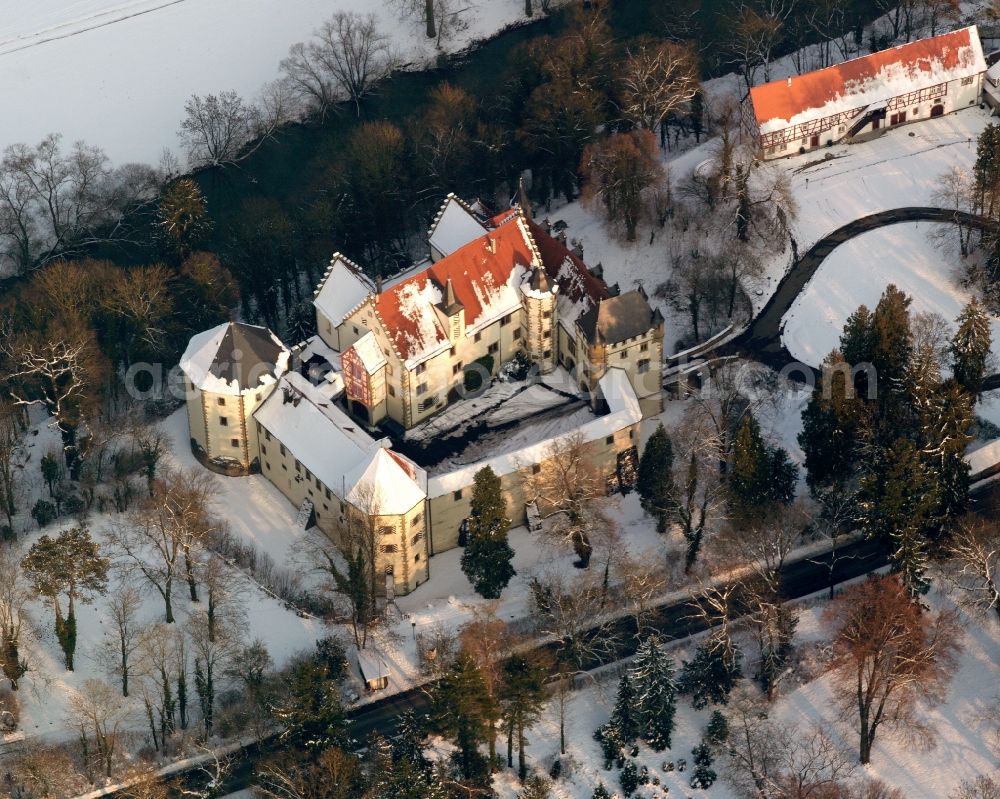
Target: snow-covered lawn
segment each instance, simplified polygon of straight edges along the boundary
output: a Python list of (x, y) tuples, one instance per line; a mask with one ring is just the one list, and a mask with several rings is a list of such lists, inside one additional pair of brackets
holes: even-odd
[[(0, 26), (0, 93), (5, 99), (6, 111), (0, 149), (16, 142), (36, 143), (49, 133), (61, 133), (67, 142), (82, 140), (103, 148), (115, 164), (136, 161), (156, 164), (165, 148), (176, 151), (178, 129), (186, 99), (192, 95), (234, 90), (250, 99), (278, 75), (279, 64), (291, 44), (308, 39), (313, 30), (338, 10), (378, 14), (382, 28), (404, 60), (420, 63), (435, 55), (433, 43), (424, 36), (422, 26), (401, 17), (387, 0), (205, 0), (36, 0), (5, 3)], [(443, 45), (452, 52), (525, 18), (522, 0), (474, 0), (462, 4), (467, 28)]]
[[(934, 197), (941, 188), (941, 176), (955, 167), (969, 171), (974, 163), (977, 137), (990, 121), (989, 113), (974, 107), (944, 117), (912, 123), (889, 131), (877, 139), (850, 145), (839, 145), (823, 150), (774, 162), (766, 168), (783, 169), (788, 175), (797, 208), (792, 230), (802, 254), (819, 239), (851, 221), (877, 212), (908, 206), (934, 206), (940, 204)], [(772, 286), (783, 274), (789, 263), (790, 253), (770, 261), (768, 272)], [(767, 301), (767, 291), (755, 300), (758, 306)], [(867, 257), (862, 263), (877, 266)]]
[[(935, 746), (929, 750), (883, 731), (876, 743), (871, 767), (857, 769), (855, 776), (877, 777), (901, 789), (906, 799), (945, 799), (962, 780), (996, 770), (995, 731), (988, 729), (982, 717), (996, 700), (1000, 683), (1000, 630), (994, 620), (967, 619), (962, 651), (943, 705), (919, 714), (935, 735)], [(618, 769), (603, 770), (600, 746), (591, 738), (594, 730), (609, 719), (618, 684), (614, 670), (592, 686), (572, 694), (567, 713), (568, 753), (562, 759), (565, 778), (554, 783), (552, 794), (556, 799), (590, 799), (597, 782), (602, 780), (611, 793), (621, 795)], [(713, 708), (694, 712), (687, 696), (678, 699), (677, 721), (671, 749), (658, 754), (641, 745), (637, 762), (659, 778), (669, 793), (650, 786), (638, 788), (637, 797), (703, 796), (707, 799), (731, 799), (735, 796), (725, 780), (725, 764), (718, 759), (713, 766), (721, 779), (706, 792), (689, 789), (691, 750), (700, 740)], [(838, 719), (828, 674), (796, 687), (776, 701), (768, 716), (778, 723), (793, 723), (804, 731), (818, 723), (852, 753), (858, 748), (854, 727)], [(540, 722), (528, 732), (528, 767), (549, 770), (559, 748), (558, 705), (554, 700), (547, 705)], [(796, 638), (799, 648), (822, 644), (830, 635), (822, 614), (826, 602), (815, 598), (798, 603), (801, 611)], [(502, 799), (515, 799), (519, 787), (513, 772), (503, 771), (494, 782)], [(678, 663), (691, 655), (693, 643), (687, 640), (668, 649)], [(663, 764), (685, 757), (689, 768), (684, 774), (663, 771)], [(934, 595), (934, 605), (951, 607), (950, 599)]]
[[(933, 312), (952, 323), (971, 297), (970, 291), (960, 285), (959, 265), (947, 249), (940, 248), (928, 237), (943, 226), (928, 221), (896, 224), (865, 233), (837, 247), (825, 261), (784, 318), (783, 342), (794, 357), (816, 367), (837, 344), (847, 317), (863, 303), (873, 310), (887, 284), (893, 283), (912, 298), (911, 313)], [(994, 342), (1000, 342), (1000, 319), (994, 318), (992, 324)]]
[[(52, 606), (37, 600), (29, 605), (30, 621), (23, 638), (22, 654), (31, 666), (17, 694), (21, 707), (20, 727), (28, 736), (70, 741), (75, 735), (67, 717), (70, 699), (86, 678), (99, 677), (115, 682), (101, 667), (97, 654), (105, 639), (112, 631), (107, 613), (107, 597), (98, 597), (94, 603), (77, 605), (78, 637), (74, 672), (63, 669), (63, 655), (54, 636)], [(233, 533), (251, 540), (282, 565), (289, 565), (291, 538), (284, 533), (293, 529), (294, 508), (264, 479), (250, 490), (240, 490), (237, 478), (220, 478), (220, 512), (229, 520)], [(285, 664), (294, 653), (312, 649), (316, 640), (330, 633), (322, 622), (300, 617), (246, 578), (237, 577), (239, 596), (248, 621), (246, 643), (260, 637), (278, 666)], [(31, 458), (25, 471), (26, 493), (33, 497), (43, 493), (38, 467), (41, 456), (57, 448), (58, 440), (49, 424), (42, 421), (27, 438)], [(194, 463), (188, 448), (185, 411), (181, 409), (162, 424), (172, 437), (173, 449), (166, 461), (173, 465), (186, 466)], [(144, 626), (162, 620), (164, 606), (158, 594), (148, 591), (138, 616)], [(91, 514), (87, 521), (95, 540), (105, 545), (107, 531), (116, 518), (114, 514)], [(77, 522), (65, 518), (41, 531), (33, 527), (21, 538), (20, 545), (26, 549), (43, 533), (54, 535)], [(174, 607), (181, 627), (190, 608), (182, 589), (175, 593)], [(133, 724), (138, 730), (146, 728), (140, 705), (136, 705)]]

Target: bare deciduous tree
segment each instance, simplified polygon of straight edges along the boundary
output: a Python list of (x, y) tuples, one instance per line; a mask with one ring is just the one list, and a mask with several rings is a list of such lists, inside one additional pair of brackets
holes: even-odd
[(112, 590), (108, 599), (108, 615), (113, 628), (107, 632), (101, 655), (105, 667), (110, 674), (120, 681), (122, 696), (129, 697), (129, 682), (133, 667), (133, 656), (140, 646), (142, 638), (142, 628), (138, 616), (142, 606), (142, 592), (127, 578), (120, 581)]
[(1000, 527), (994, 521), (971, 515), (961, 519), (947, 546), (949, 560), (944, 566), (944, 572), (948, 581), (956, 590), (957, 598), (961, 604), (984, 615), (991, 614), (1000, 622)]
[(211, 475), (197, 468), (188, 470), (169, 470), (164, 473), (150, 499), (140, 508), (112, 526), (110, 538), (117, 550), (163, 599), (166, 623), (174, 622), (173, 595), (176, 580), (183, 578), (187, 582), (191, 600), (197, 602), (197, 558), (203, 541), (208, 534), (218, 528), (219, 522), (210, 514), (209, 504), (218, 489)]
[(183, 643), (183, 633), (161, 621), (143, 630), (136, 655), (136, 672), (143, 674), (142, 697), (147, 721), (155, 748), (163, 746), (177, 727), (178, 701), (176, 689), (177, 683), (177, 650)]
[(553, 640), (560, 724), (560, 752), (566, 754), (566, 712), (572, 680), (584, 670), (606, 661), (617, 650), (619, 635), (613, 622), (601, 615), (605, 599), (605, 589), (602, 582), (589, 573), (584, 573), (571, 580), (560, 574), (546, 575), (532, 581), (531, 587), (534, 609), (537, 613), (538, 633)]
[(845, 796), (844, 790), (855, 769), (847, 750), (818, 725), (805, 731), (792, 726), (778, 723), (769, 718), (767, 708), (743, 696), (734, 703), (728, 718), (730, 734), (726, 745), (727, 778), (741, 799), (825, 799), (836, 796)]
[(7, 374), (8, 388), (15, 403), (21, 405), (41, 404), (53, 418), (62, 440), (66, 465), (73, 479), (78, 479), (81, 460), (78, 439), (78, 430), (94, 400), (95, 387), (100, 378), (100, 358), (93, 332), (78, 325), (70, 324), (52, 329), (48, 335), (20, 336), (13, 334), (9, 320), (0, 333), (0, 349), (10, 360), (10, 370)]
[(644, 39), (629, 49), (622, 82), (622, 112), (634, 125), (643, 127), (654, 132), (664, 123), (668, 116), (684, 109), (691, 102), (699, 88), (697, 56), (689, 45), (676, 42)]
[(80, 688), (69, 700), (70, 719), (80, 731), (81, 741), (94, 743), (95, 751), (90, 754), (104, 776), (111, 777), (120, 737), (131, 716), (131, 706), (117, 691), (104, 681), (95, 679), (86, 679)]
[(18, 553), (12, 547), (6, 547), (0, 551), (0, 664), (5, 677), (10, 680), (12, 690), (18, 690), (18, 682), (28, 669), (28, 664), (20, 652), (21, 631), (25, 620), (25, 606), (34, 596), (20, 570)]
[(848, 589), (831, 603), (825, 615), (834, 628), (834, 691), (845, 715), (857, 724), (859, 735), (859, 758), (862, 764), (870, 763), (873, 745), (880, 730), (905, 727), (912, 733), (921, 728), (913, 710), (919, 702), (934, 703), (941, 699), (951, 674), (958, 643), (957, 619), (954, 613), (924, 611), (913, 599), (896, 575), (872, 577)]
[(324, 120), (329, 109), (336, 102), (343, 99), (353, 102), (360, 116), (360, 99), (390, 73), (395, 64), (389, 45), (389, 39), (379, 31), (377, 19), (374, 14), (359, 14), (351, 12), (338, 12), (315, 31), (311, 41), (294, 45), (281, 65), (282, 71), (292, 91)]
[(102, 150), (78, 141), (68, 153), (62, 151), (59, 135), (51, 134), (34, 147), (21, 143), (7, 147), (0, 162), (0, 242), (7, 244), (0, 252), (0, 261), (6, 261), (22, 273), (46, 264), (61, 256), (79, 255), (87, 246), (104, 242), (130, 240), (125, 224), (126, 212), (156, 195), (157, 177), (152, 170), (134, 165), (113, 170)]
[[(491, 707), (498, 707), (500, 687), (503, 679), (502, 672), (503, 659), (511, 652), (512, 639), (505, 622), (497, 616), (498, 601), (494, 600), (473, 608), (473, 618), (460, 629), (459, 638), (462, 651), (474, 660), (482, 676), (484, 688)], [(488, 719), (489, 729), (489, 753), (492, 770), (496, 757), (497, 717), (498, 713)]]
[(526, 480), (526, 489), (547, 523), (544, 528), (552, 536), (571, 545), (578, 558), (576, 565), (580, 568), (588, 568), (594, 547), (594, 540), (612, 529), (615, 523), (607, 512), (610, 501), (607, 490), (607, 476), (601, 474), (582, 435), (572, 434), (556, 441), (548, 447), (537, 470), (532, 469)]
[(17, 506), (20, 482), (20, 473), (27, 461), (27, 455), (23, 440), (24, 429), (19, 411), (16, 407), (6, 402), (0, 402), (0, 509), (6, 518), (11, 534), (13, 534), (13, 517), (17, 510)]
[(215, 166), (235, 164), (247, 158), (275, 133), (278, 127), (286, 121), (287, 107), (281, 102), (269, 102), (259, 105), (249, 103), (233, 90), (213, 95), (193, 95), (185, 104), (185, 116), (181, 123), (179, 134), (186, 149), (188, 158), (193, 166)]

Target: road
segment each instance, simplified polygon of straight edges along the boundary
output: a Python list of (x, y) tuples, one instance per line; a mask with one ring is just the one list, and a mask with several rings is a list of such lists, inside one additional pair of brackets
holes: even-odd
[[(766, 364), (777, 371), (797, 362), (781, 341), (782, 320), (800, 293), (825, 260), (837, 246), (866, 232), (890, 225), (914, 221), (958, 222), (984, 230), (997, 230), (997, 223), (979, 216), (956, 210), (927, 207), (904, 207), (868, 215), (846, 224), (818, 241), (801, 256), (779, 283), (775, 292), (744, 333), (732, 340), (720, 353), (740, 353)], [(1000, 387), (1000, 374), (989, 379)], [(790, 375), (793, 379), (798, 376), (794, 373)]]
[[(833, 583), (839, 583), (867, 573), (885, 565), (886, 558), (882, 545), (869, 541), (860, 541), (842, 547), (835, 557), (830, 553), (791, 563), (785, 566), (782, 572), (782, 591), (787, 598), (794, 599), (830, 587), (830, 563), (834, 560)], [(385, 735), (393, 735), (398, 718), (404, 711), (426, 712), (430, 703), (425, 688), (415, 688), (368, 704), (351, 711), (353, 733), (358, 740), (363, 740), (375, 732)], [(676, 640), (704, 630), (706, 626), (693, 616), (690, 600), (682, 600), (658, 607), (657, 617), (652, 624), (665, 640)], [(603, 661), (589, 664), (593, 668), (634, 654), (638, 642), (634, 618), (620, 619), (609, 631), (605, 626), (602, 631), (620, 642), (610, 657)]]

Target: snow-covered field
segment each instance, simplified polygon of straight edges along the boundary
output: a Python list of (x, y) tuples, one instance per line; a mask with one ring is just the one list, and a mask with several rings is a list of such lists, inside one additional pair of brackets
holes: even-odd
[[(184, 103), (191, 95), (233, 90), (250, 99), (278, 75), (279, 64), (291, 45), (305, 39), (337, 10), (377, 13), (383, 30), (405, 62), (422, 63), (437, 52), (420, 25), (401, 17), (387, 0), (104, 0), (35, 0), (5, 3), (0, 24), (0, 92), (6, 108), (0, 149), (16, 142), (34, 144), (53, 131), (62, 134), (67, 142), (82, 140), (103, 148), (115, 164), (135, 161), (157, 164), (164, 149), (175, 150)], [(455, 51), (525, 17), (522, 0), (473, 0), (464, 3), (461, 18), (467, 27), (442, 44), (447, 51)]]
[[(911, 313), (928, 312), (938, 314), (951, 324), (971, 297), (970, 291), (960, 285), (959, 267), (948, 248), (943, 249), (929, 236), (943, 226), (926, 222), (897, 224), (865, 233), (837, 247), (825, 261), (784, 318), (783, 341), (794, 357), (815, 367), (838, 343), (846, 318), (863, 303), (873, 310), (887, 284), (893, 283), (912, 298)], [(1000, 319), (994, 318), (992, 324), (993, 342), (1000, 342)]]
[[(997, 768), (996, 732), (983, 717), (998, 699), (1000, 652), (1000, 629), (993, 619), (967, 619), (962, 651), (943, 705), (919, 713), (934, 734), (933, 748), (925, 748), (908, 739), (881, 731), (869, 768), (857, 767), (854, 777), (876, 777), (901, 790), (906, 799), (945, 799), (963, 779), (993, 772)], [(554, 799), (589, 799), (598, 781), (602, 781), (613, 795), (618, 790), (618, 769), (603, 771), (600, 747), (592, 738), (593, 731), (608, 720), (615, 701), (616, 676), (613, 672), (593, 686), (572, 694), (567, 713), (568, 751), (563, 760), (564, 779), (553, 784)], [(703, 796), (707, 799), (732, 799), (735, 795), (725, 780), (725, 765), (718, 759), (713, 766), (721, 779), (706, 792), (689, 789), (691, 749), (699, 742), (713, 708), (694, 712), (687, 696), (678, 699), (677, 720), (672, 749), (657, 754), (642, 744), (637, 762), (661, 779), (662, 788), (640, 787), (635, 797)], [(830, 676), (821, 676), (781, 696), (772, 706), (768, 717), (780, 724), (794, 724), (804, 732), (817, 723), (852, 754), (858, 744), (852, 725), (840, 720), (832, 700)], [(558, 705), (550, 701), (540, 722), (528, 733), (529, 766), (548, 771), (559, 750)], [(801, 649), (823, 644), (830, 634), (821, 616), (826, 603), (819, 599), (800, 602), (801, 613), (795, 641)], [(512, 772), (504, 772), (494, 781), (502, 799), (515, 799), (519, 786)], [(690, 765), (684, 774), (664, 771), (663, 764), (684, 757)], [(669, 651), (678, 663), (691, 654), (692, 642), (682, 642)], [(949, 598), (933, 595), (934, 605), (951, 607)]]

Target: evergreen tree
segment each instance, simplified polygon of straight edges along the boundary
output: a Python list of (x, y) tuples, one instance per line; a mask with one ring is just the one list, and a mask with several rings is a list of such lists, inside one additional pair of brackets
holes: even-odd
[(628, 759), (622, 768), (619, 777), (619, 783), (624, 795), (627, 799), (633, 794), (638, 786), (639, 779), (637, 766), (633, 759)]
[(544, 777), (535, 773), (524, 782), (524, 786), (518, 796), (518, 799), (550, 799), (551, 794), (549, 781)]
[(874, 353), (874, 342), (873, 321), (871, 312), (865, 305), (861, 305), (857, 310), (848, 317), (841, 336), (839, 349), (845, 362), (852, 367), (873, 362)]
[(523, 782), (527, 773), (525, 754), (526, 744), (525, 731), (537, 721), (546, 697), (544, 684), (545, 670), (522, 655), (513, 655), (503, 665), (503, 682), (500, 693), (502, 712), (508, 735), (508, 767), (512, 766), (512, 750), (515, 737), (518, 745), (518, 769), (519, 777)]
[(846, 370), (847, 364), (839, 351), (835, 350), (826, 357), (823, 366), (823, 384), (815, 390), (802, 414), (803, 428), (798, 437), (798, 442), (804, 453), (808, 484), (814, 494), (826, 487), (844, 484), (852, 474), (856, 455), (857, 410), (852, 395), (854, 386), (849, 383), (849, 374)]
[(54, 489), (55, 483), (59, 480), (61, 469), (60, 460), (52, 453), (48, 453), (40, 459), (40, 466), (42, 477), (48, 488), (51, 497), (55, 498), (55, 493)]
[(500, 478), (487, 466), (475, 474), (467, 543), (461, 559), (461, 567), (478, 593), (485, 598), (497, 599), (516, 572), (511, 564), (514, 553), (508, 542), (509, 520), (506, 516), (506, 504), (502, 491)]
[(438, 682), (432, 692), (432, 723), (437, 732), (451, 739), (458, 748), (457, 757), (464, 779), (474, 778), (480, 765), (479, 746), (487, 741), (489, 730), (488, 720), (492, 714), (491, 704), (482, 674), (474, 659), (464, 652), (459, 654), (452, 666)]
[(392, 746), (381, 736), (375, 735), (370, 744), (367, 755), (372, 784), (369, 792), (365, 794), (366, 799), (425, 799), (427, 788), (425, 771), (412, 760), (406, 757), (395, 757)]
[(728, 722), (724, 714), (720, 710), (715, 710), (712, 714), (705, 732), (705, 740), (714, 745), (722, 745), (728, 740), (729, 734), (729, 727)]
[(611, 715), (610, 724), (616, 731), (620, 740), (624, 743), (633, 743), (639, 735), (640, 725), (638, 714), (636, 691), (629, 674), (625, 672), (620, 679), (615, 706)]
[(639, 466), (637, 482), (637, 490), (644, 510), (657, 519), (657, 532), (662, 533), (666, 532), (668, 523), (675, 514), (677, 505), (673, 475), (673, 451), (670, 438), (661, 422), (647, 442)]
[[(289, 675), (288, 698), (275, 708), (274, 716), (283, 726), (282, 740), (300, 748), (316, 753), (333, 746), (348, 748), (351, 742), (348, 732), (348, 721), (341, 703), (339, 689), (336, 683), (326, 679), (325, 668), (314, 659), (310, 658), (296, 664)], [(196, 660), (196, 687), (200, 666)]]
[(711, 749), (706, 742), (703, 741), (693, 749), (692, 755), (694, 768), (690, 781), (690, 787), (698, 789), (707, 789), (717, 780), (717, 773), (711, 768), (713, 761)]
[(848, 317), (840, 338), (840, 350), (846, 364), (851, 367), (854, 374), (854, 388), (855, 396), (867, 399), (874, 399), (869, 389), (877, 390), (877, 386), (868, 386), (869, 372), (867, 367), (870, 367), (874, 358), (875, 338), (871, 312), (866, 305), (862, 305)]
[(426, 724), (411, 710), (406, 710), (400, 717), (396, 735), (392, 745), (392, 757), (399, 759), (406, 759), (416, 764), (425, 773), (430, 767), (430, 763), (424, 752), (427, 741)]
[(859, 496), (860, 514), (859, 524), (867, 537), (882, 540), (889, 548), (893, 570), (899, 574), (913, 595), (925, 594), (929, 584), (925, 576), (927, 564), (926, 532), (932, 520), (932, 513), (939, 503), (937, 489), (914, 444), (908, 439), (900, 438), (888, 448), (876, 448), (868, 473), (863, 477)]
[(985, 307), (974, 297), (965, 307), (956, 320), (958, 329), (951, 341), (950, 349), (953, 360), (953, 376), (963, 389), (977, 399), (980, 394), (992, 345), (990, 320)]
[(211, 231), (212, 225), (207, 210), (207, 203), (197, 183), (189, 178), (182, 178), (172, 183), (163, 194), (157, 213), (156, 232), (165, 250), (183, 260), (202, 244)]
[(599, 782), (592, 795), (592, 799), (611, 799), (611, 795), (605, 787), (603, 782)]
[(717, 704), (727, 704), (729, 696), (736, 682), (742, 675), (740, 662), (742, 654), (724, 636), (716, 635), (706, 640), (698, 647), (692, 660), (684, 662), (679, 682), (679, 686), (682, 692), (691, 694), (693, 707), (700, 710), (711, 702)]
[(671, 737), (674, 727), (677, 687), (672, 659), (666, 655), (656, 636), (650, 636), (641, 645), (636, 655), (631, 673), (638, 698), (638, 712), (640, 735), (654, 751), (661, 751), (671, 747)]
[[(110, 560), (101, 555), (99, 547), (85, 527), (75, 527), (62, 531), (55, 539), (43, 534), (31, 547), (21, 564), (24, 573), (38, 594), (50, 600), (55, 613), (55, 633), (64, 653), (66, 670), (74, 670), (74, 655), (77, 637), (75, 608), (77, 602), (90, 603), (96, 595), (103, 595), (106, 590)], [(63, 616), (59, 595), (64, 593), (67, 598), (67, 614)]]
[(615, 762), (621, 759), (624, 745), (613, 725), (610, 722), (603, 725), (594, 732), (594, 739), (600, 744), (604, 759), (604, 770), (611, 770)]
[(972, 437), (968, 433), (973, 417), (971, 396), (963, 391), (955, 380), (948, 380), (933, 392), (926, 417), (927, 421), (923, 431), (923, 457), (934, 482), (937, 505), (932, 511), (928, 535), (936, 542), (946, 535), (952, 523), (967, 510), (969, 498), (970, 472), (969, 464), (965, 458), (965, 450)]
[(872, 320), (873, 341), (872, 362), (877, 374), (880, 439), (890, 442), (896, 438), (909, 432), (912, 425), (912, 397), (910, 380), (910, 366), (914, 352), (913, 339), (910, 323), (909, 309), (911, 299), (891, 283), (885, 290), (875, 310)]
[(783, 449), (768, 447), (763, 440), (758, 423), (752, 414), (747, 414), (734, 442), (731, 473), (729, 483), (731, 505), (734, 512), (745, 518), (756, 517), (775, 504), (788, 504), (794, 498), (797, 469)]

